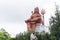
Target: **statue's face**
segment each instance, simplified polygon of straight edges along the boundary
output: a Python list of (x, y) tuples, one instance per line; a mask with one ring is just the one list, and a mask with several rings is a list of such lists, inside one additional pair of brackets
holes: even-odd
[(40, 10), (36, 9), (33, 11), (37, 12)]
[(34, 12), (39, 12), (39, 10), (37, 6), (34, 10)]

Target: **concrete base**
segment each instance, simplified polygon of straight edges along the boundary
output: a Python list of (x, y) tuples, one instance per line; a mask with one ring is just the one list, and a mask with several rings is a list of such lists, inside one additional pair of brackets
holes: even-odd
[(35, 30), (35, 32), (36, 32), (40, 33), (44, 31), (46, 33), (50, 33), (49, 28), (44, 25), (39, 25), (41, 26), (37, 26)]

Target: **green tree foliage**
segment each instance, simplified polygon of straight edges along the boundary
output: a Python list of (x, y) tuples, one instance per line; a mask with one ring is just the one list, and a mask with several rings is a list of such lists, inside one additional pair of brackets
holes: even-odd
[(8, 33), (2, 28), (0, 31), (0, 40), (10, 40), (10, 37)]
[[(30, 40), (30, 36), (31, 32), (23, 32), (25, 33), (21, 33), (17, 35), (16, 36), (16, 40)], [(39, 40), (50, 40), (50, 35), (48, 33), (44, 33), (44, 31), (42, 36), (42, 34), (36, 35), (38, 39)]]
[(16, 35), (16, 40), (30, 40), (30, 32), (26, 32), (22, 33)]
[(16, 40), (16, 38), (12, 38), (9, 40)]
[(54, 40), (59, 40), (60, 38), (60, 12), (58, 6), (56, 4), (56, 9), (54, 18), (52, 15), (50, 22), (51, 30), (50, 29), (51, 33), (51, 37), (53, 40), (56, 39)]

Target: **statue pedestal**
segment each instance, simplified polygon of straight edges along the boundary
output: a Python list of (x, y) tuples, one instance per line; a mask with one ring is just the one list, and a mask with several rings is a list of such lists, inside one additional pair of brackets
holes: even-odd
[(44, 31), (45, 33), (49, 33), (49, 28), (44, 25), (39, 25), (41, 26), (37, 26), (35, 30), (35, 32), (36, 32), (40, 33)]

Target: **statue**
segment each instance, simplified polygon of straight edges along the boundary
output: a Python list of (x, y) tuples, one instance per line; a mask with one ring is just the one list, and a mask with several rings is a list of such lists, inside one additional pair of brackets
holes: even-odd
[[(36, 26), (39, 24), (39, 25), (44, 25), (44, 13), (45, 13), (45, 10), (42, 10), (41, 13), (39, 13), (39, 8), (37, 7), (34, 9), (34, 12), (32, 11), (32, 14), (31, 17), (28, 20), (25, 21), (27, 24), (28, 31), (31, 31), (32, 30), (32, 31), (35, 31)], [(43, 17), (42, 16), (43, 15)], [(42, 19), (43, 18), (43, 19)]]

